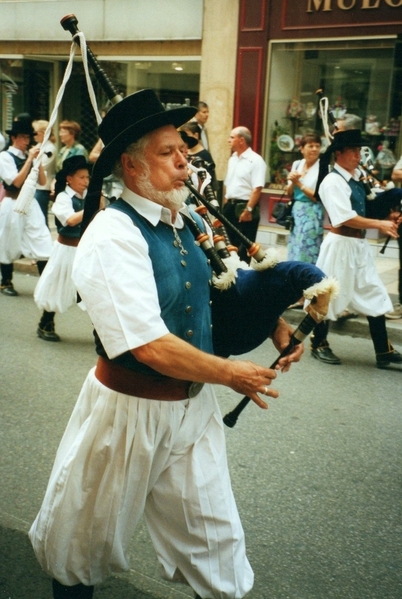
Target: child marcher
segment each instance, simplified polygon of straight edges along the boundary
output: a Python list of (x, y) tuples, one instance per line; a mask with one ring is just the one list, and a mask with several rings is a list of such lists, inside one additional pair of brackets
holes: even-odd
[(89, 182), (89, 171), (87, 162), (84, 156), (74, 156), (64, 161), (62, 170), (58, 172), (56, 176), (55, 193), (56, 199), (52, 208), (58, 232), (58, 237), (55, 241), (51, 255), (34, 292), (34, 299), (39, 309), (44, 310), (36, 334), (43, 340), (56, 342), (61, 339), (55, 331), (54, 318), (56, 312), (63, 313), (76, 302), (77, 293), (71, 277), (73, 261), (80, 236), (81, 223), (83, 218), (84, 201)]

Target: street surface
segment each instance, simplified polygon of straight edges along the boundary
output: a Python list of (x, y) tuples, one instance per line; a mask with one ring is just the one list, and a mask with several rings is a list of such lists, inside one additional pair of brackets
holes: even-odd
[[(369, 339), (331, 333), (331, 347), (342, 359), (342, 366), (327, 366), (313, 359), (307, 349), (301, 363), (294, 365), (289, 373), (279, 375), (275, 384), (281, 397), (270, 401), (270, 410), (262, 411), (251, 402), (233, 429), (227, 429), (228, 456), (234, 490), (246, 535), (249, 559), (255, 573), (255, 585), (248, 597), (252, 599), (402, 599), (402, 491), (401, 486), (402, 412), (401, 371), (375, 369), (373, 345)], [(59, 343), (44, 342), (35, 335), (40, 314), (32, 297), (37, 278), (16, 272), (13, 283), (20, 294), (19, 298), (0, 297), (0, 354), (1, 376), (0, 407), (0, 599), (51, 599), (50, 582), (37, 563), (27, 537), (27, 532), (40, 506), (56, 450), (86, 373), (95, 364), (91, 325), (87, 315), (75, 306), (63, 315), (56, 315), (56, 329), (63, 340)], [(131, 547), (131, 572), (110, 578), (96, 589), (94, 599), (183, 599), (194, 596), (186, 586), (165, 583), (159, 576), (158, 564), (145, 527), (141, 525)], [(269, 341), (247, 356), (262, 364), (271, 364), (277, 355)], [(216, 387), (223, 414), (234, 407), (241, 398), (229, 389)]]

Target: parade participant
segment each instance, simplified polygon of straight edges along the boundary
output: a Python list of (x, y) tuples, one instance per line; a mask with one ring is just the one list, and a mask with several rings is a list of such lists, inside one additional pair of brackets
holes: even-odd
[(55, 216), (58, 233), (58, 237), (54, 244), (50, 258), (35, 289), (34, 298), (37, 305), (43, 312), (36, 334), (43, 340), (56, 342), (61, 340), (55, 330), (54, 317), (56, 312), (63, 313), (71, 306), (76, 303), (77, 293), (71, 277), (73, 263), (80, 236), (80, 226), (83, 216), (85, 195), (89, 182), (89, 171), (87, 162), (83, 156), (74, 156), (64, 161), (62, 170), (57, 173), (55, 188), (56, 199), (52, 207), (52, 211)]
[[(17, 259), (22, 255), (36, 261), (39, 273), (41, 273), (51, 252), (52, 242), (50, 232), (46, 225), (44, 216), (37, 202), (31, 202), (27, 214), (21, 215), (14, 211), (14, 206), (20, 190), (30, 171), (34, 160), (38, 156), (40, 149), (38, 144), (28, 150), (33, 133), (32, 124), (27, 120), (13, 121), (11, 129), (6, 131), (10, 137), (11, 143), (9, 148), (0, 153), (0, 179), (2, 179), (6, 194), (0, 205), (0, 235), (1, 293), (8, 296), (17, 296), (18, 294), (13, 285), (13, 261)], [(43, 167), (39, 164), (38, 173), (38, 184), (45, 184), (46, 177)]]
[[(226, 190), (223, 202), (223, 213), (250, 241), (255, 241), (260, 218), (259, 203), (261, 191), (264, 186), (267, 166), (262, 157), (252, 150), (251, 145), (252, 138), (251, 133), (246, 127), (240, 126), (232, 129), (228, 142), (233, 153), (229, 160), (225, 184)], [(246, 262), (250, 261), (240, 239), (233, 232), (229, 232), (232, 243), (239, 248), (239, 257)]]
[[(346, 309), (366, 315), (375, 350), (377, 367), (385, 368), (392, 363), (402, 363), (402, 355), (392, 347), (388, 339), (384, 314), (393, 308), (385, 287), (378, 274), (368, 242), (365, 238), (365, 229), (377, 229), (384, 235), (397, 238), (397, 224), (391, 220), (382, 220), (365, 217), (366, 192), (360, 180), (359, 164), (360, 160), (360, 149), (365, 143), (361, 136), (360, 130), (345, 130), (337, 133), (328, 151), (335, 154), (335, 164), (333, 169), (323, 180), (319, 188), (319, 194), (331, 221), (331, 228), (321, 246), (317, 264), (327, 275), (336, 277), (340, 285), (340, 294), (330, 304), (327, 316), (329, 320), (334, 320)], [(327, 364), (340, 364), (340, 359), (332, 352), (327, 339), (329, 321), (325, 320), (316, 327), (312, 336), (312, 345), (311, 352), (314, 357)]]
[[(231, 488), (226, 457), (222, 419), (212, 385), (221, 384), (250, 397), (261, 408), (267, 407), (260, 394), (278, 397), (278, 392), (270, 386), (277, 372), (248, 361), (230, 360), (213, 355), (210, 310), (210, 268), (204, 254), (185, 223), (187, 162), (182, 152), (183, 142), (176, 129), (194, 115), (196, 109), (189, 107), (165, 110), (152, 90), (141, 90), (113, 106), (98, 129), (105, 146), (91, 176), (101, 182), (112, 170), (124, 180), (123, 197), (95, 216), (80, 239), (72, 276), (96, 330), (98, 364), (88, 375), (60, 445), (42, 507), (29, 533), (41, 566), (53, 577), (53, 598), (92, 598), (93, 587), (113, 571), (128, 570), (128, 543), (143, 514), (166, 579), (187, 582), (200, 597), (243, 598), (253, 585), (253, 574), (245, 553), (244, 535)], [(288, 345), (292, 329), (280, 318), (272, 337), (277, 349)], [(284, 371), (302, 355), (299, 346), (279, 364)]]

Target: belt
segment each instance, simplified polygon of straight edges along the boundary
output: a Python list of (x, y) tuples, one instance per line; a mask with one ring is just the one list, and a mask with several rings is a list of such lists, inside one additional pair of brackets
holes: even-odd
[(79, 238), (73, 238), (65, 236), (59, 234), (57, 240), (60, 244), (75, 247), (77, 247), (79, 243)]
[(247, 200), (232, 198), (231, 198), (227, 200), (229, 201), (229, 202), (234, 204), (235, 203), (242, 203), (240, 202), (246, 203), (249, 201)]
[(342, 236), (361, 239), (365, 238), (365, 233), (366, 233), (365, 229), (355, 229), (351, 227), (349, 227), (345, 225), (341, 225), (340, 227), (335, 228), (331, 226), (330, 231), (331, 232)]
[(21, 190), (20, 189), (16, 190), (9, 190), (5, 189), (5, 196), (3, 197), (8, 197), (14, 200), (17, 199)]
[(117, 392), (133, 396), (150, 399), (168, 401), (176, 401), (195, 397), (201, 390), (204, 384), (176, 379), (162, 375), (150, 375), (137, 372), (116, 364), (99, 355), (95, 372), (96, 378), (105, 386)]

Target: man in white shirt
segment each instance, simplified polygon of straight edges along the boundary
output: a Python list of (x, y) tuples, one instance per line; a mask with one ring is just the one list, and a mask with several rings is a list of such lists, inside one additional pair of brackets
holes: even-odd
[[(39, 145), (28, 149), (33, 131), (31, 123), (25, 120), (13, 121), (11, 130), (6, 131), (12, 140), (9, 148), (0, 153), (0, 177), (6, 190), (5, 196), (0, 205), (0, 235), (1, 293), (8, 296), (17, 296), (18, 294), (13, 285), (13, 261), (23, 255), (28, 258), (35, 259), (40, 273), (41, 273), (52, 250), (52, 240), (50, 232), (46, 225), (44, 216), (37, 202), (32, 201), (26, 214), (22, 215), (14, 211), (15, 201), (31, 169), (34, 160), (40, 150)], [(45, 184), (46, 176), (41, 164), (38, 173), (38, 184)]]
[(319, 195), (331, 221), (331, 229), (322, 243), (316, 265), (328, 276), (333, 276), (338, 280), (340, 287), (340, 294), (331, 301), (326, 320), (317, 325), (312, 336), (312, 356), (326, 364), (341, 364), (340, 359), (332, 352), (327, 340), (328, 320), (336, 320), (346, 310), (362, 314), (367, 317), (376, 357), (376, 367), (385, 369), (391, 364), (402, 364), (402, 355), (389, 343), (385, 322), (385, 313), (393, 308), (388, 293), (378, 274), (369, 244), (365, 237), (365, 229), (377, 229), (385, 236), (398, 237), (396, 221), (365, 218), (366, 208), (366, 194), (363, 184), (359, 181), (361, 173), (358, 168), (360, 160), (360, 149), (365, 143), (361, 136), (360, 130), (339, 131), (327, 151), (335, 154), (335, 164), (333, 170), (324, 179), (319, 188)]
[[(251, 133), (245, 126), (239, 126), (232, 130), (228, 141), (232, 154), (229, 160), (227, 174), (225, 180), (225, 192), (223, 212), (230, 222), (238, 228), (250, 241), (255, 242), (260, 218), (259, 204), (261, 192), (265, 184), (267, 165), (261, 156), (252, 150), (251, 146), (252, 138)], [(240, 237), (230, 228), (227, 232), (233, 244), (238, 247), (240, 258), (247, 262), (251, 262)]]
[[(222, 419), (212, 385), (220, 383), (248, 396), (260, 407), (267, 407), (258, 394), (277, 396), (277, 391), (269, 387), (277, 372), (243, 360), (229, 360), (213, 355), (210, 306), (210, 267), (206, 257), (185, 223), (188, 173), (183, 141), (176, 129), (194, 115), (195, 109), (188, 106), (165, 111), (152, 90), (141, 90), (113, 106), (98, 128), (104, 147), (94, 167), (93, 178), (101, 188), (103, 178), (112, 172), (125, 182), (121, 198), (92, 218), (78, 245), (72, 277), (94, 325), (98, 364), (88, 375), (60, 445), (42, 506), (29, 534), (40, 565), (53, 577), (53, 599), (91, 599), (94, 585), (105, 579), (111, 572), (129, 570), (128, 545), (139, 520), (144, 515), (165, 579), (189, 583), (199, 598), (221, 597), (241, 599), (253, 586), (253, 574), (245, 552), (244, 535), (233, 496), (227, 464)], [(292, 329), (280, 318), (272, 337), (278, 348), (288, 346)], [(291, 362), (299, 359), (302, 351), (298, 345), (289, 357), (281, 359), (280, 368), (288, 369)], [(89, 188), (87, 202), (93, 193), (95, 211), (100, 197)]]

